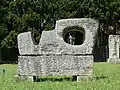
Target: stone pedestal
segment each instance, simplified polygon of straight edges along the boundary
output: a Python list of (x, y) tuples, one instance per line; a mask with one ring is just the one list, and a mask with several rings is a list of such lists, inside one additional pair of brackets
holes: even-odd
[(120, 58), (109, 58), (108, 61), (110, 63), (116, 64), (120, 64)]
[(33, 82), (34, 80), (34, 76), (30, 75), (31, 76), (25, 75), (14, 75), (14, 79), (15, 77), (16, 81), (20, 81), (18, 80), (23, 81)]
[(88, 75), (90, 76), (86, 75), (87, 76), (83, 75), (85, 76), (80, 75), (82, 76), (77, 76), (77, 82), (89, 80), (93, 78), (93, 75)]
[(53, 56), (49, 55), (51, 56), (19, 56), (18, 61), (18, 71), (20, 74), (20, 75), (24, 77), (25, 76), (42, 76), (47, 75), (47, 76), (51, 75), (53, 76), (57, 75), (55, 76), (63, 75), (68, 76), (66, 75), (76, 76), (80, 76), (84, 77), (89, 76), (93, 74), (93, 56), (91, 55), (84, 56), (80, 56), (64, 55), (51, 55)]
[(120, 63), (120, 50), (119, 52), (120, 46), (120, 35), (110, 35), (109, 38), (109, 55), (108, 62), (111, 63)]

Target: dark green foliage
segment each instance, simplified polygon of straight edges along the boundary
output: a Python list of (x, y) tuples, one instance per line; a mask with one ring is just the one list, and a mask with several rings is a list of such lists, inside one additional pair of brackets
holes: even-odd
[(33, 35), (35, 38), (37, 42), (39, 42), (40, 36), (43, 30), (50, 30), (54, 29), (56, 20), (68, 18), (92, 18), (97, 20), (100, 24), (99, 27), (100, 25), (99, 33), (100, 31), (99, 37), (102, 38), (101, 41), (102, 45), (106, 45), (107, 41), (105, 41), (109, 34), (119, 34), (120, 31), (119, 30), (120, 8), (120, 1), (118, 0), (2, 0), (4, 1), (0, 1), (0, 47), (17, 47), (17, 35), (22, 32), (31, 31), (32, 31)]

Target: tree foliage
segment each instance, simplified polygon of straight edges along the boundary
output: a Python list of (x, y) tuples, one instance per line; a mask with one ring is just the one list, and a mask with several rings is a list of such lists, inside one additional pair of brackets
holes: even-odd
[(120, 1), (118, 0), (2, 0), (4, 1), (0, 1), (0, 47), (17, 47), (17, 35), (22, 32), (31, 31), (33, 32), (33, 37), (34, 35), (38, 42), (40, 37), (39, 37), (43, 30), (50, 30), (54, 29), (56, 20), (68, 18), (92, 18), (98, 21), (100, 25), (99, 24), (100, 28), (99, 32), (103, 39), (102, 40), (106, 39), (107, 38), (103, 36), (109, 36), (107, 35), (112, 34), (119, 34), (120, 32), (119, 28), (120, 10)]

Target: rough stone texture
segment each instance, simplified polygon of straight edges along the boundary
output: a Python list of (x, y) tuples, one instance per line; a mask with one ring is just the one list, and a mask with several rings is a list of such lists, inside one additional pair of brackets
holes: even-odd
[(87, 76), (89, 75), (84, 76), (86, 75), (82, 76), (82, 75), (79, 76), (78, 74), (77, 78), (77, 82), (79, 82), (85, 80), (92, 80), (93, 79), (93, 75), (89, 76), (91, 75)]
[[(34, 45), (33, 42), (32, 37), (30, 32), (28, 32), (22, 33), (18, 35), (18, 46), (20, 55), (30, 55), (47, 54), (55, 54), (53, 53), (60, 54), (92, 54), (92, 50), (94, 45), (94, 40), (96, 36), (98, 24), (97, 22), (91, 19), (85, 18), (81, 18), (83, 19), (68, 19), (58, 20), (56, 23), (56, 25), (55, 30), (51, 31), (44, 31), (42, 34), (40, 42), (38, 45)], [(66, 44), (66, 43), (63, 39), (63, 33), (64, 29), (68, 27), (72, 27), (73, 26), (83, 27), (85, 31), (85, 40), (83, 44), (81, 45), (74, 45)]]
[[(81, 18), (83, 19), (71, 19), (61, 20), (57, 21), (55, 29), (57, 34), (57, 41), (59, 41), (60, 50), (58, 50), (62, 53), (60, 54), (92, 54), (93, 47), (94, 45), (94, 41), (96, 40), (94, 40), (96, 36), (98, 24), (97, 22), (91, 19), (85, 18)], [(85, 32), (85, 40), (82, 45), (70, 45), (65, 43), (63, 39), (62, 34), (65, 28), (69, 27), (73, 27), (71, 26), (76, 26), (84, 28)]]
[(34, 45), (33, 41), (32, 37), (33, 38), (31, 35), (31, 32), (24, 32), (26, 33), (22, 33), (18, 35), (18, 47), (20, 55), (35, 55), (36, 53), (36, 55), (41, 53), (39, 46), (40, 45)]
[(120, 35), (110, 35), (109, 38), (109, 57), (108, 62), (113, 63), (120, 63), (120, 50), (119, 52), (120, 46)]
[[(31, 32), (27, 32), (19, 34), (18, 37), (18, 47), (20, 55), (18, 59), (18, 72), (21, 77), (32, 76), (52, 75), (65, 75), (82, 76), (82, 77), (85, 76), (85, 77), (93, 74), (93, 68), (92, 70), (93, 64), (93, 56), (92, 52), (97, 32), (98, 24), (97, 22), (91, 19), (85, 18), (81, 18), (83, 19), (67, 19), (59, 20), (56, 22), (56, 26), (54, 30), (50, 31), (43, 31), (41, 37), (40, 42), (38, 45), (34, 45), (33, 40), (31, 34)], [(65, 42), (63, 38), (64, 29), (73, 26), (75, 26), (84, 28), (85, 32), (85, 39), (82, 45), (71, 45)], [(79, 77), (78, 81), (80, 79)]]
[(20, 75), (22, 76), (16, 75), (14, 75), (14, 79), (16, 79), (16, 81), (21, 81), (19, 80), (32, 82), (34, 81), (34, 77), (30, 75), (31, 76), (25, 75)]
[(92, 72), (93, 60), (92, 62), (93, 58), (93, 56), (92, 55), (86, 56), (80, 56), (64, 55), (59, 55), (61, 56), (57, 55), (58, 56), (54, 55), (49, 55), (51, 56), (19, 56), (18, 62), (19, 61), (18, 67), (19, 66), (20, 66), (18, 71), (19, 71), (20, 74), (23, 75), (42, 76), (40, 75), (90, 75), (94, 74)]

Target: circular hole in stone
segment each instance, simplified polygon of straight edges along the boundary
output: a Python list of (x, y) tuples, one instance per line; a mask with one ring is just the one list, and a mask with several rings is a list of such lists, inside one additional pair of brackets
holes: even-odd
[(84, 28), (77, 26), (71, 26), (73, 27), (68, 27), (64, 29), (63, 34), (63, 38), (66, 43), (73, 45), (79, 45), (83, 44), (83, 43), (85, 39), (85, 32)]

